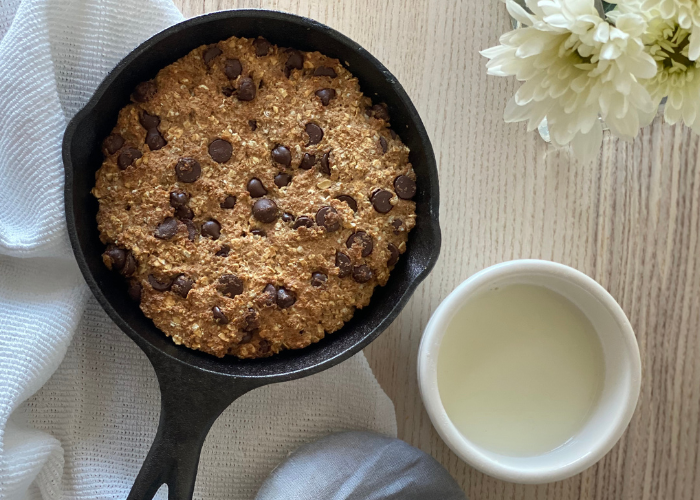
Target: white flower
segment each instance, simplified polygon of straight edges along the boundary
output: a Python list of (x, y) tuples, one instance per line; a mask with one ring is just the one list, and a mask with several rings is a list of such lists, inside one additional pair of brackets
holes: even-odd
[(524, 82), (506, 107), (504, 119), (508, 122), (528, 121), (528, 130), (535, 130), (546, 117), (551, 141), (560, 146), (570, 144), (577, 156), (596, 154), (602, 141), (601, 117), (615, 135), (627, 139), (635, 137), (639, 129), (653, 119), (655, 109), (649, 94), (638, 80), (652, 78), (657, 70), (655, 61), (645, 52), (641, 37), (647, 24), (642, 16), (632, 13), (619, 14), (614, 26), (600, 17), (591, 0), (526, 0), (529, 13), (513, 0), (505, 0), (509, 13), (525, 26), (500, 36), (500, 45), (481, 52), (490, 60), (487, 64), (489, 75), (514, 76)]
[[(689, 42), (688, 58), (694, 61), (700, 57), (700, 5), (697, 0), (643, 0), (640, 10), (649, 12), (656, 11), (662, 19), (676, 21), (679, 26), (690, 33)], [(619, 0), (619, 5), (623, 4), (623, 0)]]

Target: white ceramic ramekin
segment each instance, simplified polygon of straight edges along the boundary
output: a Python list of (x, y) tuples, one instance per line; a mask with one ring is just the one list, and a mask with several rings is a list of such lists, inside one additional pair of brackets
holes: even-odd
[[(421, 396), (432, 423), (446, 444), (464, 461), (488, 475), (508, 481), (520, 483), (543, 483), (561, 480), (581, 472), (602, 458), (620, 438), (629, 423), (637, 403), (641, 380), (641, 364), (637, 342), (627, 317), (612, 296), (598, 283), (584, 274), (567, 266), (543, 260), (515, 260), (490, 267), (472, 276), (457, 287), (437, 308), (424, 331), (418, 357), (418, 374)], [(474, 295), (497, 286), (501, 287), (512, 284), (528, 284), (541, 285), (561, 294), (577, 306), (593, 324), (602, 345), (606, 370), (603, 389), (597, 405), (579, 433), (561, 447), (542, 455), (527, 457), (515, 457), (498, 454), (478, 446), (461, 434), (447, 416), (440, 398), (437, 379), (440, 345), (447, 326), (457, 311)]]

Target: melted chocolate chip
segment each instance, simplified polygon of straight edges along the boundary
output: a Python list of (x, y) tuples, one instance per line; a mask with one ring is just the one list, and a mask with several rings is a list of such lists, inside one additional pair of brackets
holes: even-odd
[(330, 175), (331, 171), (330, 166), (330, 152), (327, 152), (323, 154), (323, 155), (320, 162), (320, 171), (326, 175)]
[(416, 183), (412, 179), (407, 176), (403, 175), (399, 175), (394, 181), (394, 187), (399, 198), (406, 199), (410, 199), (414, 197), (416, 193)]
[(336, 252), (335, 264), (339, 271), (339, 277), (342, 278), (346, 277), (350, 275), (352, 270), (352, 265), (350, 257), (346, 254), (341, 252)]
[(127, 250), (117, 247), (114, 245), (109, 245), (103, 254), (103, 260), (109, 269), (117, 271), (121, 271), (124, 267), (127, 255)]
[(248, 125), (250, 126), (251, 130), (251, 131), (255, 131), (257, 128), (257, 121), (253, 119), (248, 121)]
[(400, 253), (398, 249), (393, 243), (389, 243), (388, 245), (388, 249), (390, 253), (390, 256), (387, 262), (387, 266), (389, 267), (393, 266), (398, 262)]
[(130, 299), (136, 302), (140, 302), (142, 293), (142, 286), (140, 282), (136, 279), (130, 279), (128, 287), (127, 292)]
[(272, 306), (276, 305), (277, 301), (277, 288), (274, 284), (269, 284), (265, 286), (262, 292), (262, 302), (264, 306)]
[(307, 170), (311, 169), (316, 162), (316, 158), (314, 154), (305, 153), (299, 166), (300, 169)]
[(272, 159), (277, 162), (288, 167), (291, 163), (291, 153), (289, 149), (285, 146), (281, 145), (278, 145), (271, 151)]
[(259, 341), (258, 351), (262, 354), (267, 354), (270, 350), (270, 343), (267, 339), (263, 339)]
[(296, 295), (291, 291), (289, 291), (283, 287), (280, 287), (277, 291), (277, 304), (279, 308), (284, 309), (291, 307), (296, 301)]
[(354, 280), (358, 283), (366, 283), (372, 279), (372, 271), (368, 266), (363, 264), (359, 266), (354, 266), (352, 269), (352, 276)]
[(155, 151), (163, 148), (167, 143), (160, 133), (157, 129), (152, 129), (147, 131), (145, 142), (149, 147), (151, 151)]
[(226, 97), (230, 97), (234, 94), (235, 90), (234, 88), (228, 86), (224, 86), (223, 88), (222, 86), (222, 92)]
[(103, 142), (103, 148), (109, 155), (113, 154), (119, 150), (123, 146), (125, 142), (123, 138), (120, 134), (112, 134), (106, 138)]
[(237, 200), (236, 196), (230, 195), (228, 195), (224, 200), (224, 201), (220, 203), (220, 207), (223, 209), (232, 209), (235, 207)]
[(308, 123), (305, 128), (305, 130), (309, 137), (309, 141), (307, 145), (311, 145), (318, 144), (323, 139), (324, 133), (322, 129), (316, 124), (312, 123)]
[(212, 311), (213, 317), (215, 322), (221, 325), (225, 325), (229, 323), (229, 320), (220, 307), (216, 306), (215, 305), (212, 309)]
[(250, 194), (252, 198), (258, 198), (263, 196), (267, 194), (267, 190), (264, 186), (261, 180), (257, 178), (253, 178), (249, 180), (247, 185), (247, 189)]
[(154, 236), (159, 239), (170, 239), (175, 236), (178, 230), (178, 220), (172, 217), (167, 217), (163, 222), (158, 225), (155, 231)]
[(292, 214), (288, 212), (284, 212), (281, 217), (283, 222), (292, 222), (295, 220), (295, 216)]
[(303, 215), (299, 217), (298, 217), (293, 225), (293, 229), (297, 229), (301, 227), (304, 227), (309, 228), (313, 226), (313, 221), (310, 217)]
[(358, 212), (358, 208), (357, 203), (355, 199), (348, 195), (340, 195), (335, 198), (336, 199), (346, 203), (354, 212)]
[(259, 37), (253, 41), (253, 45), (255, 49), (256, 56), (261, 57), (267, 55), (272, 45), (265, 38)]
[(172, 191), (170, 194), (170, 206), (176, 208), (187, 204), (189, 200), (189, 197), (187, 193), (180, 191)]
[(144, 103), (150, 100), (156, 95), (157, 91), (157, 87), (154, 81), (149, 80), (144, 82), (139, 83), (132, 94), (132, 99), (137, 102)]
[(191, 220), (194, 218), (194, 214), (193, 210), (189, 207), (184, 205), (176, 208), (175, 211), (175, 215), (178, 219), (183, 220)]
[(246, 332), (253, 332), (259, 329), (260, 327), (259, 315), (253, 308), (249, 308), (243, 319), (243, 324), (242, 329)]
[(397, 218), (391, 224), (394, 228), (394, 234), (399, 234), (400, 232), (399, 230), (403, 224), (403, 222), (402, 220)]
[(383, 120), (387, 122), (391, 119), (388, 112), (388, 106), (384, 103), (374, 105), (371, 109), (373, 113), (374, 118)]
[(218, 221), (212, 219), (203, 223), (201, 227), (201, 234), (204, 236), (209, 237), (215, 240), (220, 237), (220, 232), (221, 226)]
[(354, 245), (358, 245), (361, 249), (361, 253), (362, 257), (367, 257), (372, 253), (373, 249), (373, 241), (370, 235), (363, 231), (358, 231), (354, 233), (347, 239), (346, 244), (347, 248), (352, 248)]
[(312, 274), (311, 281), (311, 285), (315, 287), (321, 287), (327, 280), (327, 275), (321, 272), (313, 272)]
[(157, 128), (160, 123), (160, 119), (157, 115), (152, 115), (144, 111), (140, 116), (139, 120), (141, 125), (147, 130), (157, 129)]
[(216, 139), (211, 142), (208, 148), (209, 154), (213, 160), (219, 163), (225, 163), (231, 158), (233, 150), (232, 145), (228, 141), (221, 139)]
[(191, 183), (196, 181), (201, 176), (201, 167), (198, 161), (193, 158), (186, 157), (179, 159), (175, 167), (176, 175), (179, 181), (186, 183)]
[(393, 209), (393, 205), (391, 203), (391, 199), (393, 198), (393, 194), (389, 191), (385, 190), (377, 190), (372, 194), (371, 198), (371, 202), (373, 206), (376, 211), (383, 214), (387, 213)]
[(333, 78), (335, 78), (337, 75), (335, 71), (332, 67), (322, 66), (320, 66), (315, 69), (313, 73), (313, 76), (327, 76)]
[(241, 75), (242, 71), (242, 66), (239, 59), (227, 59), (225, 63), (224, 70), (225, 75), (230, 79), (236, 79)]
[(388, 149), (388, 144), (387, 140), (384, 137), (380, 137), (379, 142), (380, 142), (380, 146), (382, 150), (383, 154), (387, 153)]
[(292, 179), (291, 175), (290, 175), (286, 173), (280, 173), (274, 177), (274, 182), (279, 188), (287, 186), (290, 183)]
[(251, 234), (255, 236), (266, 237), (267, 235), (265, 230), (259, 229), (253, 229), (252, 231), (251, 229)]
[(154, 290), (162, 292), (167, 291), (171, 288), (173, 279), (169, 278), (163, 278), (161, 281), (152, 274), (148, 274), (148, 281), (151, 286)]
[(253, 206), (252, 211), (253, 216), (259, 221), (265, 223), (273, 222), (278, 217), (278, 208), (275, 202), (266, 198), (258, 199)]
[(184, 219), (182, 222), (184, 223), (187, 229), (188, 234), (188, 238), (191, 242), (195, 240), (198, 233), (197, 227), (195, 225), (190, 219)]
[(316, 215), (316, 223), (320, 226), (324, 227), (327, 232), (332, 232), (336, 231), (340, 229), (340, 218), (336, 211), (333, 207), (329, 206), (324, 206), (319, 209)]
[(289, 56), (285, 64), (285, 74), (288, 78), (294, 69), (299, 70), (303, 68), (303, 56), (301, 52), (293, 49), (289, 51)]
[(336, 97), (336, 91), (331, 88), (323, 88), (325, 89), (320, 89), (315, 92), (315, 95), (320, 99), (323, 106), (328, 106), (331, 100)]
[(244, 285), (242, 280), (238, 276), (234, 274), (227, 274), (223, 275), (219, 278), (217, 288), (220, 293), (227, 297), (232, 298), (243, 293), (244, 289)]
[(230, 251), (230, 247), (227, 245), (222, 245), (222, 246), (215, 254), (215, 256), (222, 257), (226, 257), (228, 256)]
[(184, 274), (179, 274), (174, 280), (171, 287), (172, 291), (177, 294), (184, 298), (186, 298), (194, 283), (191, 279), (186, 277)]
[(117, 159), (117, 163), (120, 170), (124, 170), (133, 164), (135, 160), (142, 157), (142, 154), (140, 150), (133, 148), (124, 148), (120, 153)]
[(203, 55), (203, 60), (208, 66), (210, 62), (217, 57), (222, 54), (222, 50), (218, 47), (214, 45), (215, 46), (211, 46), (204, 50)]
[(242, 77), (239, 82), (237, 93), (238, 100), (243, 101), (252, 101), (256, 97), (257, 89), (254, 82), (252, 78), (248, 77)]
[(127, 276), (127, 277), (132, 275), (136, 272), (137, 264), (136, 260), (132, 253), (128, 251), (125, 261), (124, 266), (120, 272), (123, 276)]

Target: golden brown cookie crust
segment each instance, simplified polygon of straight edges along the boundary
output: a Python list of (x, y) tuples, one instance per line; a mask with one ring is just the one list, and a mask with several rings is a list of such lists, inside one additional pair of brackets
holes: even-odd
[[(113, 134), (121, 135), (125, 144), (107, 156), (97, 175), (93, 193), (99, 201), (98, 224), (102, 241), (130, 252), (137, 262), (131, 281), (141, 285), (141, 310), (174, 342), (221, 357), (229, 353), (245, 359), (268, 356), (281, 350), (302, 348), (341, 328), (356, 310), (368, 304), (375, 285), (384, 285), (389, 278), (390, 244), (401, 253), (405, 251), (408, 232), (415, 224), (415, 203), (395, 195), (394, 179), (401, 174), (416, 179), (408, 158), (409, 150), (389, 128), (386, 114), (362, 94), (357, 79), (338, 62), (317, 52), (303, 53), (271, 46), (268, 54), (258, 58), (253, 40), (234, 37), (211, 46), (202, 46), (160, 71), (155, 79), (155, 95), (148, 88), (132, 103), (121, 109)], [(262, 223), (251, 214), (254, 201), (246, 187), (252, 177), (259, 179), (280, 211), (274, 222)], [(156, 238), (157, 227), (169, 217), (177, 217), (169, 198), (172, 191), (189, 194), (187, 205), (194, 215), (191, 223), (171, 220), (172, 238)], [(147, 131), (141, 123), (144, 112), (161, 118), (156, 130), (168, 144), (153, 152), (145, 142)], [(370, 280), (361, 284), (351, 275), (340, 278), (335, 253), (348, 254), (359, 278), (365, 264), (373, 272)], [(197, 181), (186, 183), (177, 177), (175, 167), (182, 158), (194, 158), (202, 169)], [(271, 304), (263, 291), (268, 284), (283, 288), (297, 299), (289, 308)], [(221, 164), (210, 156), (209, 145), (218, 138), (232, 145), (231, 158)], [(360, 244), (347, 248), (348, 237), (360, 230), (372, 236), (372, 253), (363, 257)], [(370, 197), (377, 188), (391, 192), (391, 210), (382, 214), (374, 208)], [(234, 275), (243, 283), (243, 293), (226, 297), (219, 281), (223, 275)], [(316, 223), (316, 213), (324, 206), (334, 207), (339, 217), (328, 216), (326, 224), (339, 223), (340, 229), (331, 233)], [(193, 283), (188, 293), (176, 287), (161, 292), (153, 288), (153, 277), (165, 286), (180, 274)], [(251, 77), (257, 93), (251, 101), (239, 100), (240, 87), (245, 77)], [(291, 166), (274, 162), (271, 151), (280, 144), (291, 151)], [(309, 217), (315, 225), (293, 229), (294, 222), (282, 220), (282, 213)], [(218, 240), (201, 233), (201, 225), (213, 219), (221, 226)], [(142, 154), (122, 170), (117, 160), (130, 147)], [(306, 126), (312, 122), (324, 131), (320, 143), (311, 145)], [(298, 168), (305, 153), (315, 154), (317, 162), (309, 171)], [(285, 67), (292, 53), (302, 56), (303, 70)], [(292, 175), (290, 184), (278, 188), (274, 179), (281, 173)], [(333, 89), (335, 94), (324, 107), (318, 89)], [(232, 59), (239, 59), (243, 74), (233, 80), (226, 76), (236, 69)], [(341, 195), (350, 195), (357, 203), (356, 214), (346, 202), (334, 199)], [(331, 67), (337, 76), (313, 76), (318, 67)], [(330, 151), (330, 176), (322, 171), (321, 157)], [(227, 196), (236, 196), (235, 208), (221, 208)], [(328, 279), (312, 287), (312, 276), (317, 271)], [(197, 233), (191, 241), (187, 223)], [(265, 231), (265, 236), (251, 234), (254, 229)], [(227, 246), (228, 256), (215, 255)]]

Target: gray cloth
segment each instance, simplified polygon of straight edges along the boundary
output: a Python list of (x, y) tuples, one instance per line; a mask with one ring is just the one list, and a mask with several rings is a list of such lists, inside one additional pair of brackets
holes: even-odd
[(301, 447), (293, 453), (271, 473), (260, 489), (255, 500), (465, 500), (466, 496), (445, 469), (432, 457), (402, 441), (368, 432), (345, 432), (331, 435)]

